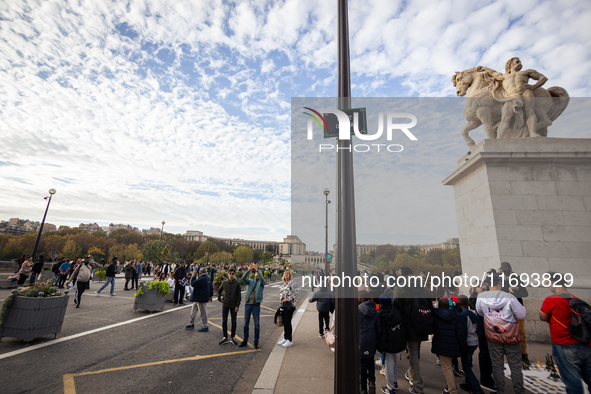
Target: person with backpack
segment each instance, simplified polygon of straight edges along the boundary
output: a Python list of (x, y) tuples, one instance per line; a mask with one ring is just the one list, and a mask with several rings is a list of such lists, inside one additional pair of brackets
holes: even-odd
[[(452, 282), (446, 289), (446, 295), (443, 297), (448, 300), (448, 308), (454, 310), (459, 313), (458, 303), (458, 299), (461, 289), (453, 284), (453, 279)], [(458, 357), (452, 357), (452, 366), (453, 374), (458, 377), (464, 376), (464, 373), (460, 370), (458, 361)], [(459, 273), (458, 271), (454, 271), (452, 275)], [(438, 365), (440, 365), (440, 361), (438, 356)], [(454, 276), (454, 280), (459, 276)]]
[(90, 281), (92, 274), (92, 268), (90, 265), (90, 259), (88, 256), (74, 271), (66, 283), (66, 287), (72, 282), (76, 282), (76, 292), (74, 300), (75, 308), (79, 308), (82, 294), (86, 290), (88, 282)]
[[(529, 296), (528, 291), (521, 278), (517, 273), (513, 272), (511, 264), (508, 262), (502, 262), (500, 267), (497, 273), (504, 275), (503, 286), (502, 290), (515, 296), (520, 303), (524, 306), (523, 299)], [(526, 365), (530, 365), (530, 363), (527, 352), (527, 340), (525, 328), (525, 319), (517, 319), (520, 333), (522, 337), (520, 347), (521, 345), (522, 362)], [(511, 288), (510, 283), (516, 282), (517, 286)]]
[(319, 337), (323, 339), (325, 333), (330, 330), (329, 324), (330, 318), (330, 313), (334, 312), (335, 306), (335, 301), (333, 292), (332, 292), (325, 287), (321, 287), (320, 290), (315, 293), (312, 298), (308, 299), (310, 303), (317, 302), (316, 306), (318, 314), (319, 328)]
[(385, 394), (394, 394), (398, 388), (397, 379), (397, 363), (396, 354), (406, 349), (406, 331), (401, 312), (392, 304), (392, 300), (388, 292), (384, 292), (379, 298), (380, 306), (379, 313), (381, 331), (378, 340), (378, 351), (384, 354), (385, 374), (387, 386), (380, 389)]
[(518, 326), (517, 319), (526, 319), (526, 310), (514, 295), (502, 291), (502, 277), (496, 273), (491, 278), (491, 290), (479, 294), (476, 304), (476, 312), (483, 317), (484, 322), (485, 334), (488, 344), (493, 371), (493, 377), (497, 394), (504, 394), (505, 381), (504, 374), (504, 358), (506, 357), (511, 373), (511, 379), (515, 394), (525, 394), (522, 366), (521, 349), (521, 336)]
[(60, 266), (64, 263), (65, 259), (63, 258), (61, 258), (53, 264), (51, 271), (54, 273), (54, 279), (53, 286), (57, 286), (60, 278)]
[(42, 272), (44, 264), (44, 256), (40, 255), (38, 258), (37, 262), (35, 262), (32, 268), (32, 272), (30, 276), (30, 285), (33, 285)]
[(432, 304), (430, 300), (430, 294), (427, 288), (411, 285), (418, 284), (411, 279), (413, 272), (409, 267), (401, 267), (398, 274), (405, 277), (406, 281), (406, 286), (396, 286), (394, 292), (394, 305), (401, 311), (405, 326), (407, 337), (407, 345), (409, 356), (409, 369), (404, 375), (411, 385), (409, 393), (424, 393), (424, 383), (421, 377), (419, 364), (420, 358), (420, 346), (422, 341), (427, 341), (428, 335), (433, 333), (433, 323)]
[[(566, 387), (567, 394), (581, 394), (585, 393), (582, 380), (587, 386), (591, 386), (591, 350), (589, 334), (591, 319), (591, 307), (585, 302), (577, 298), (565, 289), (566, 282), (561, 274), (550, 273), (551, 279), (549, 290), (554, 294), (544, 299), (539, 315), (540, 320), (548, 322), (550, 330), (552, 346), (552, 354), (558, 368), (560, 376)], [(579, 322), (585, 326), (577, 330)], [(573, 326), (573, 316), (575, 321)]]
[(479, 329), (482, 325), (482, 321), (474, 311), (469, 308), (470, 303), (467, 296), (461, 295), (458, 299), (458, 307), (460, 311), (458, 318), (458, 340), (460, 347), (462, 365), (465, 376), (465, 383), (460, 384), (460, 388), (464, 391), (474, 394), (483, 394), (483, 391), (472, 369), (472, 361), (473, 355), (479, 344)]

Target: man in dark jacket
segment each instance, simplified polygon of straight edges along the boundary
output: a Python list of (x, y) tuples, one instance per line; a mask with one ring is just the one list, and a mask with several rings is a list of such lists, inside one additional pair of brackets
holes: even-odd
[[(183, 300), (184, 299), (185, 287), (184, 283), (182, 283), (185, 278), (186, 274), (186, 269), (184, 261), (181, 261), (179, 265), (174, 272), (175, 288), (173, 302), (173, 306), (184, 305)], [(180, 293), (180, 298), (179, 296)]]
[(40, 255), (37, 262), (33, 264), (32, 272), (30, 276), (30, 285), (33, 285), (37, 278), (41, 273), (43, 269), (44, 263), (44, 256)]
[(317, 306), (319, 325), (319, 334), (320, 338), (323, 338), (325, 333), (330, 330), (329, 324), (330, 316), (330, 312), (334, 312), (335, 305), (334, 294), (329, 290), (325, 287), (321, 287), (321, 289), (313, 295), (313, 297), (309, 299), (309, 302), (317, 302), (316, 308)]
[(358, 295), (359, 299), (359, 346), (360, 368), (360, 394), (375, 394), (375, 370), (374, 357), (377, 347), (377, 342), (380, 331), (380, 322), (378, 313), (375, 304), (367, 291), (360, 291)]
[(388, 394), (394, 394), (398, 388), (397, 379), (397, 365), (396, 354), (404, 350), (406, 346), (406, 331), (401, 312), (392, 304), (392, 299), (387, 291), (379, 297), (380, 305), (379, 315), (381, 327), (380, 334), (378, 340), (378, 351), (384, 352), (385, 372), (387, 386), (382, 388), (382, 392)]
[[(224, 281), (220, 286), (218, 290), (218, 301), (222, 302), (223, 306), (222, 311), (222, 328), (224, 337), (219, 343), (219, 345), (223, 345), (229, 343), (237, 345), (235, 338), (237, 323), (237, 314), (241, 301), (241, 290), (239, 282), (235, 278), (235, 269), (231, 267), (228, 271), (229, 279)], [(232, 321), (231, 333), (231, 337), (228, 342), (227, 329), (228, 313), (230, 313)]]
[(457, 394), (454, 374), (452, 368), (452, 358), (461, 356), (458, 338), (458, 313), (453, 309), (449, 309), (449, 301), (446, 297), (439, 300), (439, 308), (433, 309), (434, 321), (434, 333), (431, 352), (437, 354), (441, 361), (441, 365), (446, 379), (448, 392), (451, 394)]
[(189, 324), (184, 327), (187, 329), (194, 329), (194, 323), (197, 312), (199, 308), (202, 322), (202, 326), (197, 332), (209, 332), (208, 324), (208, 320), (206, 308), (206, 304), (212, 301), (213, 293), (213, 288), (211, 279), (207, 274), (207, 269), (204, 267), (199, 270), (200, 273), (194, 272), (191, 281), (191, 285), (193, 288), (193, 293), (192, 293), (189, 301), (193, 303), (191, 313)]
[(407, 286), (396, 286), (393, 296), (394, 300), (394, 304), (402, 313), (407, 336), (407, 344), (409, 355), (409, 369), (406, 373), (405, 376), (412, 386), (409, 391), (412, 393), (424, 393), (424, 383), (420, 374), (419, 359), (420, 361), (420, 345), (422, 341), (427, 341), (429, 334), (418, 332), (412, 323), (413, 302), (415, 298), (422, 298), (430, 300), (430, 294), (427, 288), (409, 286), (409, 279), (412, 275), (412, 270), (408, 267), (400, 267), (400, 275), (406, 277), (407, 281)]
[(469, 309), (469, 302), (468, 297), (461, 295), (458, 299), (458, 306), (461, 311), (458, 316), (458, 339), (461, 351), (462, 366), (465, 374), (465, 383), (459, 385), (461, 389), (470, 393), (477, 394), (482, 394), (484, 393), (477, 379), (472, 370), (472, 361), (473, 355), (479, 344), (479, 337), (478, 332), (483, 323), (475, 311)]
[(117, 266), (118, 258), (113, 256), (112, 263), (107, 267), (106, 272), (106, 281), (100, 289), (95, 292), (96, 295), (99, 295), (102, 290), (110, 283), (111, 285), (110, 294), (111, 296), (115, 296), (114, 290), (115, 286), (115, 277), (117, 270)]

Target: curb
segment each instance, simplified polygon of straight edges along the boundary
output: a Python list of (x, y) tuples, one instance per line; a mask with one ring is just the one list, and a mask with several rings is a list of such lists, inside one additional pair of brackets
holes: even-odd
[[(264, 366), (252, 392), (254, 394), (273, 394), (287, 349), (275, 344)], [(304, 302), (297, 311), (295, 316), (292, 321), (293, 331), (295, 333), (298, 325), (309, 303), (308, 298), (313, 293), (309, 292), (306, 295)]]

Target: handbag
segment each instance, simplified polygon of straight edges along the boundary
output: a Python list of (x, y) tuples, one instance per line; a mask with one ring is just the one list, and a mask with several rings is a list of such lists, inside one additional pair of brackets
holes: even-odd
[(335, 326), (333, 325), (331, 329), (327, 332), (325, 333), (324, 338), (326, 342), (330, 349), (334, 352), (336, 340), (336, 335), (334, 334)]
[(274, 317), (274, 323), (278, 326), (276, 327), (281, 327), (285, 324), (283, 324), (282, 313), (283, 308), (281, 307), (279, 307), (276, 312), (275, 316)]

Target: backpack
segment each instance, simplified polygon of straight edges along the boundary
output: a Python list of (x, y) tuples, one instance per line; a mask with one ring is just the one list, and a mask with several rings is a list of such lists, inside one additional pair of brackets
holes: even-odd
[(558, 294), (563, 298), (569, 301), (569, 307), (572, 316), (571, 327), (568, 328), (555, 318), (555, 320), (569, 331), (572, 338), (583, 344), (589, 345), (591, 341), (591, 306), (584, 301), (575, 297), (570, 297), (563, 294)]
[(61, 262), (57, 262), (53, 264), (52, 271), (53, 273), (57, 274), (59, 273), (59, 269), (61, 265)]
[(410, 318), (412, 326), (417, 333), (422, 334), (434, 334), (434, 320), (432, 310), (432, 306), (428, 299), (422, 298), (412, 298), (412, 304)]

